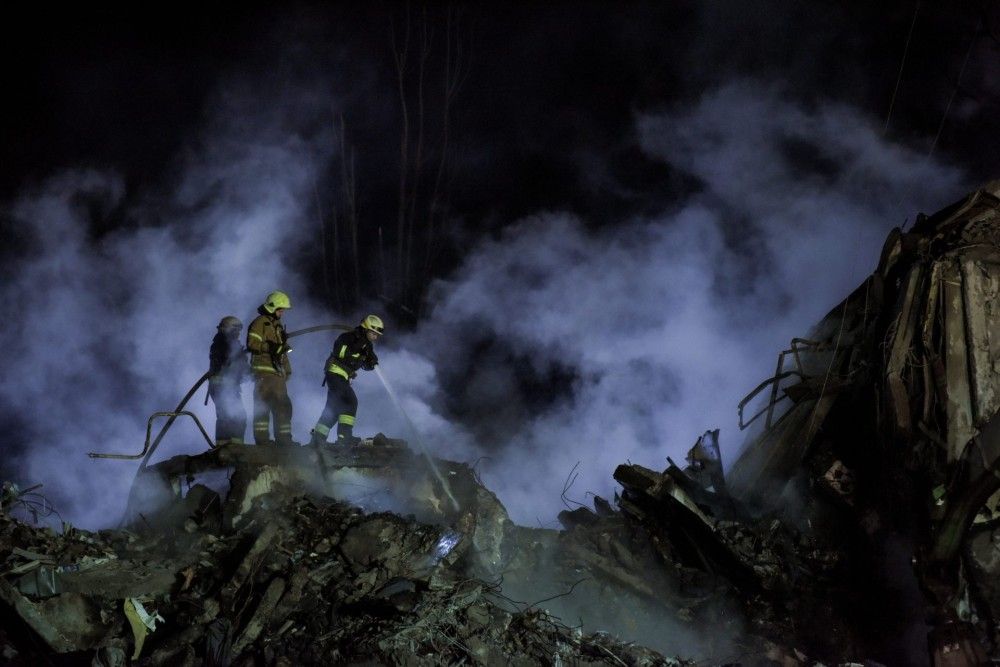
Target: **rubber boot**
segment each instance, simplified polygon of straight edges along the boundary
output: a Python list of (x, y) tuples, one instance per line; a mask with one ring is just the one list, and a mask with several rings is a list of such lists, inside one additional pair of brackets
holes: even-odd
[(315, 429), (311, 431), (311, 438), (308, 446), (318, 447), (326, 444), (327, 440), (325, 435), (318, 433)]
[(339, 423), (337, 429), (337, 446), (353, 446), (360, 443), (361, 439), (353, 435), (353, 428), (352, 426)]

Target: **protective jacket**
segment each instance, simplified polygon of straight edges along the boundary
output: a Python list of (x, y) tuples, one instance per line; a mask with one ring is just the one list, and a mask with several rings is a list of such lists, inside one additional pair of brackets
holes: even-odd
[(257, 378), (263, 375), (278, 375), (286, 377), (291, 374), (291, 368), (288, 356), (287, 333), (279, 318), (260, 307), (258, 310), (259, 316), (252, 321), (248, 329), (246, 345), (251, 354), (250, 362), (252, 371)]
[(220, 331), (214, 336), (210, 349), (210, 377), (213, 381), (222, 380), (231, 380), (239, 383), (249, 375), (249, 369), (244, 352), (237, 340), (230, 337)]
[(367, 338), (364, 330), (359, 326), (352, 330), (341, 334), (336, 340), (332, 351), (326, 362), (326, 372), (348, 379), (355, 377), (358, 369), (373, 370), (378, 361), (371, 342)]
[(251, 373), (244, 352), (238, 340), (221, 331), (215, 335), (210, 348), (210, 363), (209, 394), (216, 406), (216, 444), (221, 445), (230, 442), (242, 443), (246, 428), (247, 416), (242, 400), (241, 383)]

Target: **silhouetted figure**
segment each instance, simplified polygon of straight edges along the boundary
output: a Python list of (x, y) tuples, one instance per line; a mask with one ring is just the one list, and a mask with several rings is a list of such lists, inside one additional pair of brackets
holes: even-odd
[(247, 419), (246, 412), (242, 402), (241, 383), (249, 377), (250, 370), (246, 357), (246, 351), (239, 342), (243, 326), (241, 321), (234, 316), (226, 316), (220, 322), (210, 349), (210, 364), (209, 393), (216, 407), (216, 444), (243, 443)]

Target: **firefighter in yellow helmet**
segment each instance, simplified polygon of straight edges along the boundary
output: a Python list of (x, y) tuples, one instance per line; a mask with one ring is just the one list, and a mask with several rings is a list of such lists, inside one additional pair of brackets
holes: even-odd
[(359, 369), (373, 370), (379, 361), (372, 344), (384, 333), (383, 321), (377, 315), (367, 315), (356, 328), (340, 335), (336, 340), (332, 351), (326, 362), (325, 382), (328, 392), (326, 405), (312, 433), (310, 445), (317, 446), (325, 443), (333, 424), (337, 423), (337, 445), (355, 445), (361, 440), (352, 434), (358, 403), (356, 394), (350, 384)]
[(282, 313), (292, 307), (288, 294), (280, 291), (271, 292), (258, 310), (259, 315), (251, 323), (248, 329), (246, 348), (251, 354), (250, 364), (255, 381), (253, 399), (254, 412), (253, 421), (254, 440), (257, 445), (269, 444), (269, 424), (273, 416), (274, 440), (277, 445), (288, 446), (293, 444), (291, 432), (292, 404), (287, 392), (286, 382), (292, 371), (288, 356), (292, 349), (288, 346), (286, 330), (281, 322)]

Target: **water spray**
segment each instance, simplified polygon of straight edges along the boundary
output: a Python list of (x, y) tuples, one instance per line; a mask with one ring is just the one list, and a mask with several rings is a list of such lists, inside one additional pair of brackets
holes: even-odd
[(452, 493), (447, 480), (443, 477), (433, 459), (429, 454), (420, 437), (419, 433), (392, 388), (390, 384), (377, 365), (374, 370), (381, 381), (394, 405), (403, 417), (407, 424), (421, 452), (426, 459), (437, 480), (439, 481), (452, 504), (453, 508), (456, 512), (460, 511), (459, 503)]

